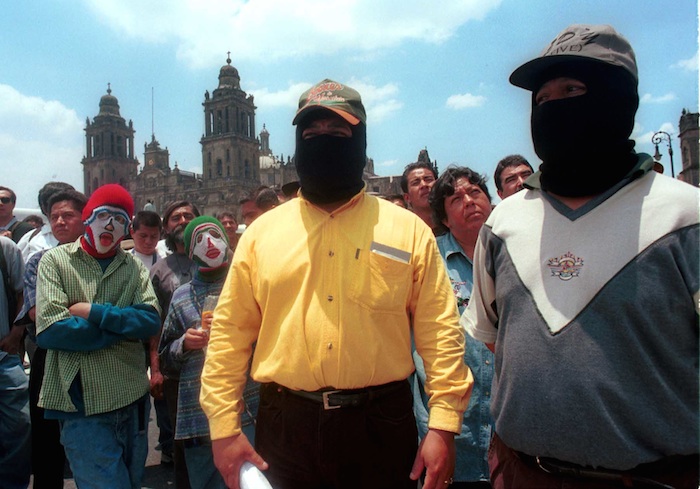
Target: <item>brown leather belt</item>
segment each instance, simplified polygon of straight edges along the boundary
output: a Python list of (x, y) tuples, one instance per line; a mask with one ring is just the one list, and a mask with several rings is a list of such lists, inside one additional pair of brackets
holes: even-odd
[(295, 396), (321, 404), (325, 410), (329, 410), (362, 406), (373, 400), (378, 399), (399, 391), (402, 388), (406, 388), (408, 385), (406, 380), (401, 380), (377, 386), (372, 386), (360, 389), (341, 390), (329, 389), (322, 389), (318, 391), (303, 391), (293, 390), (281, 385), (275, 383), (271, 383), (278, 392), (286, 392)]

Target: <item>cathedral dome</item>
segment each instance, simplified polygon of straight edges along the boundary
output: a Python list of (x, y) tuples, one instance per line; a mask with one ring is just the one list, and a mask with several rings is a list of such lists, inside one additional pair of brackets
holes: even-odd
[(99, 107), (99, 115), (113, 115), (120, 116), (118, 99), (114, 96), (111, 95), (111, 88), (109, 83), (108, 85), (107, 94), (102, 96), (100, 100)]
[(231, 88), (240, 89), (240, 77), (238, 71), (235, 67), (231, 65), (230, 52), (228, 57), (226, 61), (228, 63), (220, 68), (219, 79), (219, 89), (224, 88)]

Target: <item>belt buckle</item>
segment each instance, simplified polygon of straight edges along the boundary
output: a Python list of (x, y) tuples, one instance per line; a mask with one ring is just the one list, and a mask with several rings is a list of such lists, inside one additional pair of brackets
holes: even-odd
[(326, 391), (322, 393), (322, 397), (324, 410), (332, 410), (341, 408), (343, 406), (337, 405), (339, 406), (333, 406), (329, 405), (329, 395), (341, 392), (340, 390), (334, 390), (332, 391)]

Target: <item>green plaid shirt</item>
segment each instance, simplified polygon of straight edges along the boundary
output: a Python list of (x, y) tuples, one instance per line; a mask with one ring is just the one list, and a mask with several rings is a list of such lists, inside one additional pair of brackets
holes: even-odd
[[(38, 267), (36, 323), (38, 335), (57, 322), (72, 317), (67, 307), (78, 302), (85, 302), (101, 304), (108, 303), (118, 307), (125, 307), (137, 304), (149, 304), (159, 311), (158, 302), (149, 279), (148, 271), (138, 259), (120, 250), (104, 272), (97, 261), (82, 249), (78, 241), (49, 250), (42, 258)], [(38, 406), (48, 409), (66, 412), (76, 412), (68, 391), (76, 376), (80, 372), (86, 416), (107, 412), (129, 405), (141, 397), (149, 390), (149, 383), (146, 373), (142, 341), (126, 339), (101, 350), (75, 352), (49, 349), (47, 353), (44, 378)]]

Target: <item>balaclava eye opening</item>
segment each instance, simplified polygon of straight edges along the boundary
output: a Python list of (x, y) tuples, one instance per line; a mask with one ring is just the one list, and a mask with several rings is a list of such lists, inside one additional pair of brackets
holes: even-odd
[[(327, 135), (322, 135), (306, 139), (302, 139), (302, 133), (313, 119), (309, 117), (298, 124), (296, 130), (296, 146), (295, 163), (303, 196), (310, 201), (317, 204), (324, 204), (349, 199), (363, 189), (364, 183), (362, 178), (366, 160), (366, 125), (361, 122), (356, 125), (352, 126), (352, 134), (350, 138)], [(328, 111), (317, 111), (329, 114)]]
[[(623, 179), (636, 164), (636, 156), (633, 150), (634, 142), (629, 139), (634, 123), (634, 117), (639, 103), (636, 81), (628, 71), (620, 67), (596, 61), (580, 60), (559, 63), (544, 71), (537, 89), (533, 90), (531, 126), (534, 149), (543, 162), (540, 167), (542, 188), (555, 194), (572, 197), (589, 196), (601, 193), (610, 188)], [(535, 106), (535, 98), (541, 84), (558, 77), (567, 77), (582, 81), (588, 90), (584, 95), (549, 101)]]

